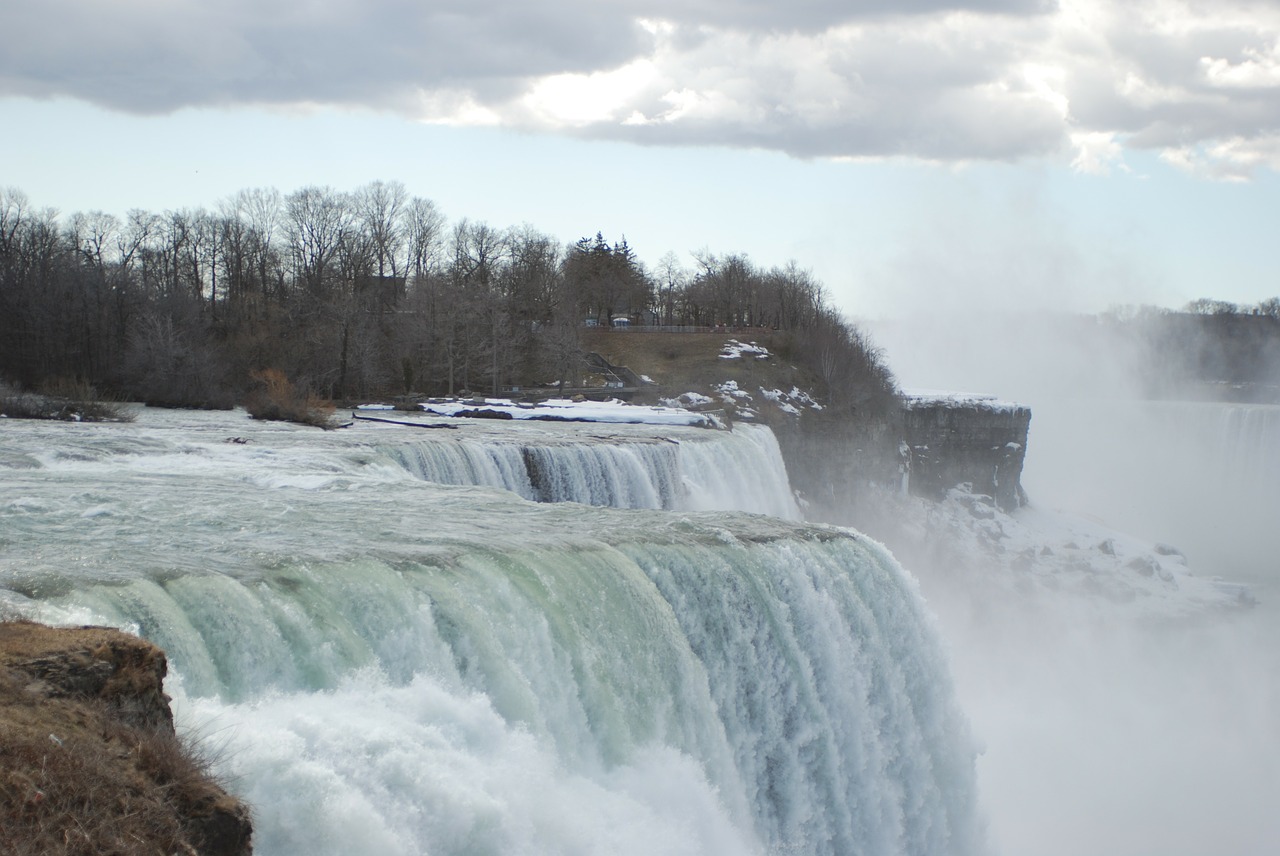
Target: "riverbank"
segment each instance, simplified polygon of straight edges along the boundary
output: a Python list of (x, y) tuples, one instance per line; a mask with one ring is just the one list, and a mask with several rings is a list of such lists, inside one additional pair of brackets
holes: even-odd
[(0, 820), (7, 854), (90, 854), (155, 852), (217, 856), (245, 856), (252, 851), (249, 807), (227, 793), (209, 773), (209, 760), (193, 743), (178, 737), (162, 682), (168, 667), (164, 653), (154, 645), (120, 631), (99, 627), (59, 628), (19, 620), (0, 622)]

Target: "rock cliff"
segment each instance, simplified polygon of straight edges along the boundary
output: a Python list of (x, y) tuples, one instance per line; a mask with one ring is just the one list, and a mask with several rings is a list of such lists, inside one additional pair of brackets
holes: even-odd
[(1027, 407), (979, 396), (907, 396), (904, 400), (902, 415), (903, 444), (900, 450), (911, 494), (940, 501), (951, 487), (968, 483), (974, 493), (992, 496), (1000, 510), (1010, 511), (1026, 503), (1020, 480), (1025, 457), (1031, 412)]
[(0, 829), (6, 854), (94, 854), (175, 853), (200, 856), (240, 856), (251, 853), (251, 824), (248, 807), (230, 795), (209, 775), (208, 762), (176, 735), (163, 681), (168, 666), (163, 652), (152, 644), (113, 629), (94, 627), (56, 629), (24, 621), (0, 621)]
[(807, 516), (844, 525), (867, 526), (867, 505), (876, 505), (886, 490), (898, 491), (905, 487), (911, 494), (940, 502), (951, 488), (967, 484), (969, 493), (990, 496), (1001, 510), (1011, 511), (1027, 501), (1020, 483), (1031, 415), (1030, 408), (981, 396), (907, 395), (895, 413), (873, 418), (853, 419), (825, 413), (804, 413), (802, 418), (775, 418), (769, 421), (777, 435), (792, 482), (808, 505)]

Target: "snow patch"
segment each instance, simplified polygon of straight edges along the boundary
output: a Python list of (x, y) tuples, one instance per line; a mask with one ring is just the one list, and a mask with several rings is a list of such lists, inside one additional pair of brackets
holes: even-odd
[(748, 403), (752, 401), (752, 395), (739, 387), (736, 381), (732, 380), (728, 380), (719, 384), (714, 387), (721, 395), (722, 400), (726, 403), (731, 404), (736, 404), (740, 400)]
[(823, 406), (813, 399), (808, 393), (794, 386), (789, 393), (778, 389), (771, 389), (760, 388), (760, 393), (767, 399), (771, 401), (781, 410), (790, 415), (799, 416), (802, 408), (806, 407), (815, 410), (822, 410)]
[(741, 359), (745, 357), (752, 357), (756, 359), (768, 359), (771, 355), (768, 349), (754, 342), (743, 343), (731, 338), (722, 348), (719, 357), (723, 359)]
[(713, 404), (714, 400), (708, 396), (690, 391), (682, 394), (674, 398), (663, 398), (659, 399), (661, 405), (665, 407), (691, 409), (689, 408), (704, 407)]

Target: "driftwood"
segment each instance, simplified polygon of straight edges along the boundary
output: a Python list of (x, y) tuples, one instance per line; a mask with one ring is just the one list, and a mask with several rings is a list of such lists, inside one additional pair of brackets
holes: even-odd
[(376, 422), (417, 428), (444, 429), (456, 430), (458, 426), (454, 424), (436, 423), (428, 423), (391, 419), (382, 417), (368, 416), (352, 413), (353, 420)]

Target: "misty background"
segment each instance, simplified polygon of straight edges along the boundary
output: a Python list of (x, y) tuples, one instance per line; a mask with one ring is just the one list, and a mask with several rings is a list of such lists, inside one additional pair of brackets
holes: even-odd
[[(1203, 399), (1223, 392), (1187, 382), (1186, 366), (1161, 358), (1131, 323), (1108, 325), (1095, 316), (1013, 311), (914, 318), (868, 325), (903, 385), (994, 393), (1032, 406), (1024, 484), (1032, 509), (1077, 517), (1183, 551), (1193, 574), (1247, 582), (1260, 603), (1242, 612), (1181, 621), (1118, 619), (1103, 604), (1013, 597), (993, 586), (960, 589), (950, 582), (955, 568), (917, 566), (953, 651), (962, 698), (988, 748), (978, 766), (996, 845), (1002, 853), (1263, 854), (1280, 841), (1280, 823), (1268, 807), (1280, 796), (1280, 599), (1280, 535), (1274, 526), (1280, 502), (1280, 406)], [(1280, 363), (1257, 367), (1274, 383)], [(1187, 354), (1204, 343), (1186, 340)]]

